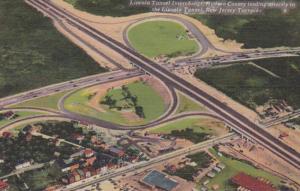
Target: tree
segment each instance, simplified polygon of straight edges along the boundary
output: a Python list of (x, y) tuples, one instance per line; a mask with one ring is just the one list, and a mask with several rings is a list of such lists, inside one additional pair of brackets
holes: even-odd
[(145, 116), (144, 112), (143, 107), (139, 106), (136, 106), (135, 109), (135, 113), (141, 118), (145, 118)]

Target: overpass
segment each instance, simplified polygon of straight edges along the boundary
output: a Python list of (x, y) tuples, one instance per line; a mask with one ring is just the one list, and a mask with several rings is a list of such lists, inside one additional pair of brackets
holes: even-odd
[(203, 68), (208, 68), (230, 64), (240, 62), (252, 61), (257, 60), (272, 58), (292, 57), (299, 56), (300, 54), (300, 47), (295, 47), (297, 48), (292, 48), (270, 49), (265, 49), (253, 51), (237, 53), (227, 54), (229, 55), (211, 57), (205, 58), (193, 58), (186, 61), (181, 62), (181, 61), (177, 62), (174, 64), (169, 64), (165, 66), (171, 70), (178, 70), (186, 68), (184, 67)]
[(48, 15), (57, 22), (62, 24), (61, 19), (76, 27), (100, 43), (102, 43), (114, 50), (148, 73), (158, 78), (169, 86), (177, 89), (188, 95), (204, 105), (212, 111), (216, 113), (229, 125), (237, 132), (257, 142), (298, 169), (300, 169), (300, 154), (292, 148), (282, 142), (268, 133), (259, 126), (248, 119), (247, 118), (215, 98), (188, 82), (161, 66), (149, 59), (141, 55), (117, 41), (97, 30), (61, 9), (48, 1), (36, 0), (27, 0), (27, 2)]

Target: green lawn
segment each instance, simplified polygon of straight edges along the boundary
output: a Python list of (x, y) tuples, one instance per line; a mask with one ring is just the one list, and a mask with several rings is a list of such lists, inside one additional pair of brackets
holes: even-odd
[(220, 162), (225, 164), (226, 168), (220, 173), (216, 175), (213, 179), (210, 179), (210, 183), (207, 186), (211, 188), (212, 185), (217, 184), (220, 186), (219, 190), (232, 189), (232, 187), (229, 183), (230, 178), (239, 173), (239, 172), (243, 172), (251, 176), (256, 177), (261, 177), (268, 180), (274, 184), (275, 186), (279, 186), (280, 184), (281, 179), (278, 177), (272, 174), (261, 169), (258, 169), (251, 165), (241, 161), (229, 158), (224, 156), (220, 157), (221, 156), (217, 155), (216, 150), (210, 148), (210, 152), (215, 155)]
[(178, 93), (179, 105), (176, 111), (177, 114), (180, 113), (192, 111), (205, 111), (206, 109), (198, 103), (197, 103), (186, 96), (180, 93)]
[(169, 57), (173, 57), (192, 54), (198, 51), (199, 48), (197, 42), (194, 40), (189, 39), (184, 27), (177, 23), (169, 21), (149, 21), (137, 25), (131, 28), (128, 33), (129, 40), (132, 46), (139, 52), (149, 57), (155, 57), (161, 55), (165, 55)]
[[(126, 125), (136, 125), (145, 124), (161, 116), (166, 110), (165, 105), (163, 99), (153, 88), (148, 85), (141, 82), (137, 82), (127, 85), (127, 86), (132, 94), (137, 96), (138, 100), (138, 104), (144, 108), (145, 118), (137, 121), (130, 121), (123, 116), (121, 112), (114, 110), (110, 110), (106, 105), (102, 105), (106, 112), (101, 112), (91, 107), (87, 104), (89, 100), (88, 98), (90, 93), (85, 90), (81, 90), (76, 92), (66, 99), (65, 104), (65, 108), (70, 111), (89, 116), (95, 118), (97, 118), (116, 123)], [(115, 99), (121, 99), (121, 88), (116, 88), (108, 93), (110, 95)]]
[(62, 92), (55, 94), (44, 97), (38, 98), (21, 103), (14, 105), (9, 106), (12, 108), (15, 107), (33, 107), (44, 108), (48, 108), (56, 110), (58, 110), (58, 109), (57, 105), (59, 101), (63, 96), (69, 92), (70, 91), (64, 91), (66, 92)]
[(179, 120), (165, 124), (163, 124), (150, 130), (151, 133), (158, 133), (169, 134), (174, 130), (183, 130), (187, 128), (193, 129), (194, 132), (201, 133), (205, 133), (213, 135), (217, 135), (218, 134), (213, 128), (213, 127), (207, 125), (206, 120), (204, 121), (205, 118), (190, 117), (188, 118), (187, 118)]
[(3, 119), (5, 120), (0, 120), (0, 127), (4, 126), (5, 125), (18, 120), (21, 119), (31, 116), (39, 115), (43, 114), (42, 112), (38, 112), (26, 111), (17, 111), (19, 112), (14, 112), (18, 115), (20, 115), (16, 118), (11, 120)]

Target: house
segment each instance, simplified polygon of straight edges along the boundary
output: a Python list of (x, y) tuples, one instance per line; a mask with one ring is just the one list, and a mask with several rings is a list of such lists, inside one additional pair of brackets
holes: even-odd
[(13, 111), (9, 111), (7, 112), (6, 112), (3, 114), (5, 118), (11, 120), (9, 119), (13, 119), (16, 115)]
[(224, 168), (225, 170), (226, 165), (222, 163), (218, 163), (217, 166), (219, 168), (223, 170)]
[(73, 133), (75, 134), (72, 134), (72, 138), (76, 140), (80, 143), (84, 140), (85, 136), (77, 133)]
[(92, 157), (94, 155), (94, 151), (91, 149), (85, 149), (84, 152), (85, 157), (88, 158)]
[(84, 174), (83, 170), (79, 169), (77, 169), (77, 171), (80, 176), (80, 178), (81, 180), (87, 178), (85, 176), (85, 172)]
[(221, 171), (221, 169), (216, 166), (212, 168), (214, 169), (213, 170), (217, 172), (218, 173), (222, 172)]
[(32, 164), (28, 161), (21, 163), (15, 166), (15, 169), (18, 170), (32, 166), (30, 165)]
[(115, 147), (111, 147), (110, 146), (109, 151), (113, 156), (118, 157), (124, 157), (125, 153), (124, 151)]
[(81, 179), (80, 175), (77, 171), (73, 171), (72, 174), (74, 176), (75, 180), (75, 182), (82, 180)]
[(216, 177), (215, 176), (216, 174), (215, 173), (211, 171), (212, 172), (210, 172), (206, 175), (210, 178)]
[(79, 164), (80, 163), (74, 162), (76, 163), (72, 163), (70, 166), (70, 171), (74, 171), (80, 167)]
[(88, 158), (85, 160), (86, 164), (85, 162), (86, 166), (90, 166), (93, 165), (97, 158), (94, 156), (90, 158)]
[(3, 132), (2, 135), (4, 138), (8, 138), (12, 137), (12, 133), (8, 132)]
[(79, 151), (77, 152), (76, 152), (71, 155), (70, 154), (70, 158), (77, 158), (82, 156), (83, 155), (83, 151)]
[(231, 178), (231, 182), (236, 185), (242, 187), (240, 188), (244, 190), (255, 191), (276, 191), (276, 190), (272, 185), (253, 177), (243, 173), (240, 173)]
[(9, 189), (9, 184), (7, 182), (0, 180), (0, 191), (8, 191)]
[(83, 172), (86, 178), (87, 178), (91, 177), (91, 173), (90, 168), (86, 168), (82, 169)]
[[(97, 172), (95, 168), (91, 167), (89, 168), (91, 175), (92, 176), (98, 175), (97, 174)], [(100, 174), (100, 171), (99, 172)]]

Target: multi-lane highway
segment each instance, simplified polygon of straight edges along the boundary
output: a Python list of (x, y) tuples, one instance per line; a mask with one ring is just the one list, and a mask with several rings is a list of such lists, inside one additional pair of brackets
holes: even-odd
[(167, 67), (173, 70), (176, 70), (181, 69), (185, 67), (208, 68), (221, 65), (233, 63), (243, 62), (256, 60), (272, 58), (291, 57), (299, 56), (300, 52), (300, 48), (298, 47), (296, 48), (286, 48), (282, 49), (266, 50), (259, 50), (240, 53), (234, 53), (222, 56), (218, 56), (205, 58), (194, 58), (187, 60), (177, 62), (174, 64), (167, 65)]
[(112, 81), (120, 80), (125, 79), (132, 77), (139, 76), (143, 74), (143, 72), (136, 70), (130, 71), (126, 71), (121, 70), (117, 71), (101, 74), (94, 75), (61, 83), (56, 84), (33, 90), (8, 97), (1, 99), (0, 100), (0, 108), (5, 106), (19, 103), (32, 99), (36, 98), (50, 95), (56, 93), (74, 89), (77, 89), (81, 87), (85, 87), (93, 85), (100, 83), (104, 83)]
[(295, 167), (300, 169), (300, 154), (296, 151), (269, 134), (257, 125), (242, 115), (212, 96), (186, 81), (149, 59), (141, 55), (117, 41), (102, 33), (83, 22), (77, 18), (65, 12), (64, 10), (57, 7), (48, 1), (36, 0), (27, 0), (40, 10), (44, 11), (49, 15), (58, 20), (63, 19), (70, 24), (76, 27), (97, 41), (106, 45), (117, 52), (122, 55), (137, 66), (152, 75), (157, 77), (169, 86), (173, 87), (183, 92), (203, 104), (216, 113), (237, 132), (256, 141)]

